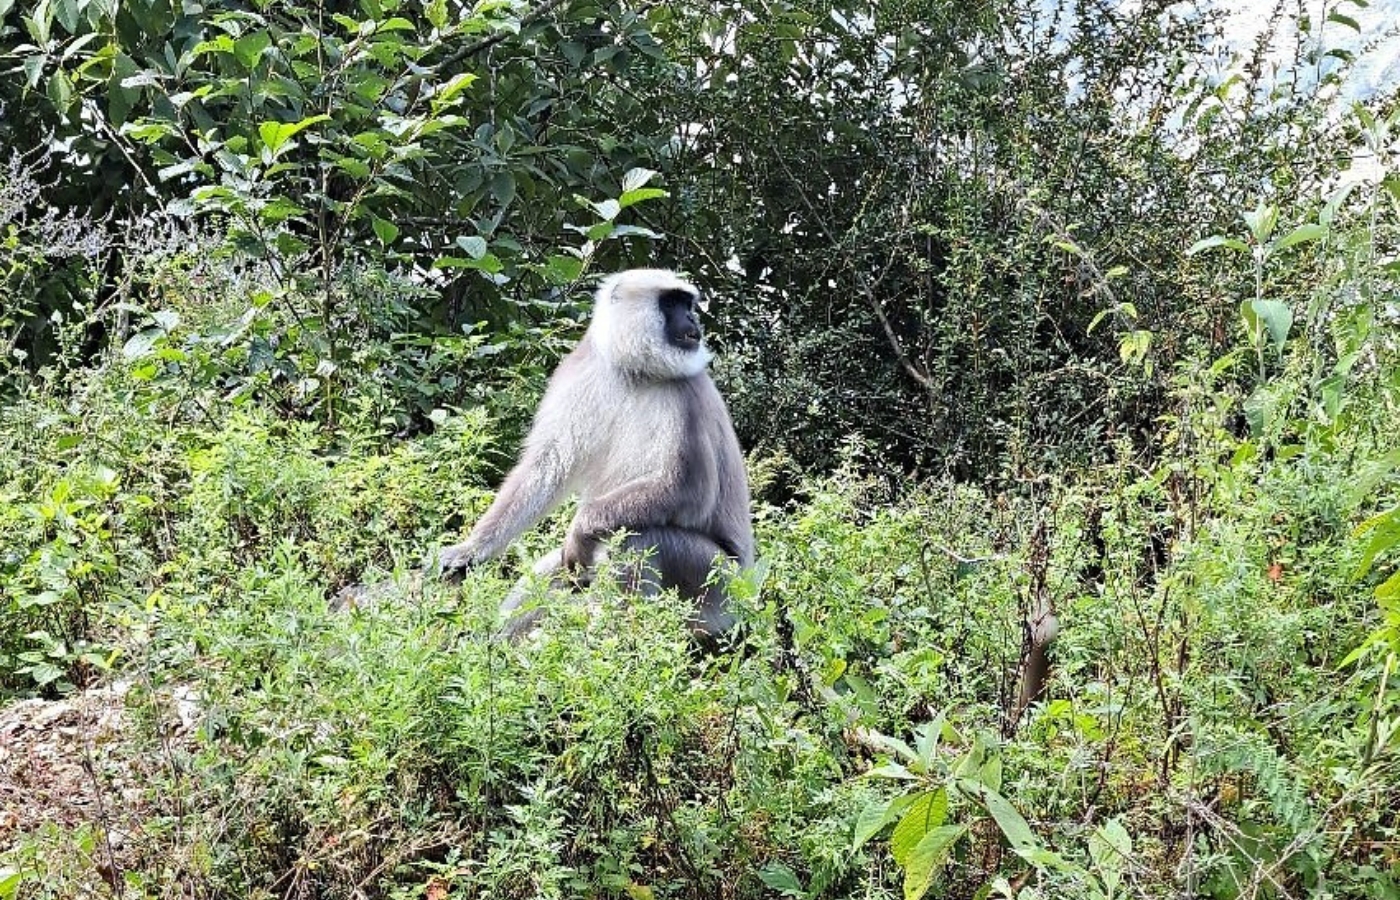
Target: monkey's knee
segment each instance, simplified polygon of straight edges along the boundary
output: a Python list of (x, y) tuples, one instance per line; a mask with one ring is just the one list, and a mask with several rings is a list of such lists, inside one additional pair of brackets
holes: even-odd
[(674, 589), (681, 596), (696, 603), (690, 622), (693, 634), (702, 645), (709, 645), (733, 630), (737, 621), (731, 611), (724, 578), (715, 572), (729, 558), (716, 543), (703, 535), (681, 529), (653, 528), (628, 537), (624, 544), (630, 558), (622, 579), (629, 588), (643, 595), (653, 595), (665, 589)]

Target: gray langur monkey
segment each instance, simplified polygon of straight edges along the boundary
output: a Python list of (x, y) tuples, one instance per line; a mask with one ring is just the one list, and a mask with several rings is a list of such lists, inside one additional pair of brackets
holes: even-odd
[[(606, 560), (605, 540), (621, 534), (620, 548), (643, 562), (620, 576), (629, 589), (649, 596), (669, 587), (697, 603), (691, 626), (698, 637), (713, 641), (734, 626), (724, 587), (711, 573), (728, 560), (742, 568), (753, 565), (755, 552), (744, 460), (726, 406), (706, 370), (712, 355), (704, 345), (699, 321), (700, 291), (668, 270), (637, 269), (609, 276), (598, 289), (593, 319), (582, 340), (552, 374), (520, 456), (492, 504), (464, 541), (441, 551), (438, 569), (449, 576), (501, 555), (513, 540), (574, 493), (580, 502), (562, 546), (535, 563), (535, 574), (554, 576), (566, 572), (583, 581)], [(513, 618), (504, 629), (509, 638), (523, 634), (539, 615), (537, 611)], [(502, 615), (511, 615), (526, 596), (518, 587), (502, 606)]]

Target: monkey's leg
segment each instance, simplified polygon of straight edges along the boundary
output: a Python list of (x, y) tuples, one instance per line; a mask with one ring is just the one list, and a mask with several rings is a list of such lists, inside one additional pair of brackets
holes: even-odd
[(736, 620), (728, 608), (728, 597), (722, 579), (713, 582), (711, 575), (715, 568), (729, 559), (717, 543), (700, 533), (672, 527), (651, 527), (626, 537), (622, 545), (632, 558), (621, 570), (619, 577), (631, 590), (649, 597), (663, 590), (674, 588), (680, 595), (697, 602), (691, 621), (692, 632), (703, 641), (713, 642), (733, 629)]

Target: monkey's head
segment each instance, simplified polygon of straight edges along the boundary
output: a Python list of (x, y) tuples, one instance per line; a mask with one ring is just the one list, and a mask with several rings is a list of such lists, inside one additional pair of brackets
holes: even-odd
[(599, 352), (616, 368), (651, 379), (663, 380), (688, 378), (704, 370), (712, 356), (704, 345), (699, 316), (702, 299), (699, 290), (667, 269), (634, 269), (615, 274), (605, 279), (598, 289), (594, 314), (589, 334)]

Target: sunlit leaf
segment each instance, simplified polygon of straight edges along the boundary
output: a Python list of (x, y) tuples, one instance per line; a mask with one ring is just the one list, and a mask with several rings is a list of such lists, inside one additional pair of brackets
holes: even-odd
[(934, 877), (947, 861), (953, 847), (969, 830), (968, 825), (945, 825), (929, 830), (910, 854), (904, 866), (905, 874), (903, 892), (905, 900), (918, 900), (925, 895), (933, 883)]
[(266, 31), (253, 31), (233, 41), (232, 51), (241, 64), (248, 70), (254, 68), (264, 52), (272, 45), (272, 39)]
[(1276, 249), (1286, 249), (1301, 243), (1314, 241), (1326, 236), (1327, 230), (1323, 225), (1315, 223), (1307, 223), (1297, 227), (1284, 237), (1280, 238), (1275, 245)]
[(929, 832), (944, 824), (948, 807), (948, 795), (946, 789), (941, 788), (916, 795), (896, 825), (890, 839), (891, 852), (897, 864), (903, 867), (918, 845)]
[(1188, 257), (1209, 249), (1220, 248), (1243, 252), (1248, 252), (1248, 245), (1237, 239), (1219, 235), (1213, 235), (1195, 243), (1185, 252)]

